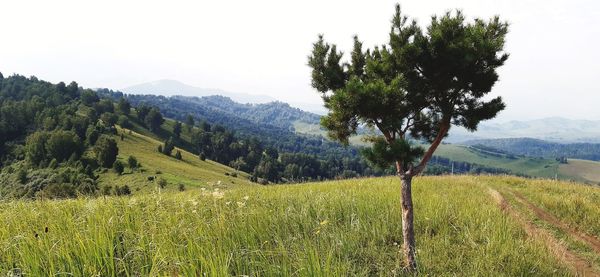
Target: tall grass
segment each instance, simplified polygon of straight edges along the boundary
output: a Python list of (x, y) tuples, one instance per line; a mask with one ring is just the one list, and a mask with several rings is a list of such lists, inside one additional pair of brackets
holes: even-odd
[(526, 181), (519, 178), (506, 178), (508, 187), (522, 194), (539, 207), (559, 218), (570, 226), (586, 233), (597, 237), (600, 236), (600, 187), (593, 185), (583, 185), (578, 183), (541, 180)]
[[(135, 276), (139, 275), (232, 276), (384, 276), (403, 275), (400, 262), (401, 228), (399, 182), (394, 178), (375, 178), (310, 184), (266, 187), (238, 186), (229, 190), (190, 190), (183, 192), (141, 194), (130, 197), (117, 197), (55, 201), (15, 201), (0, 203), (0, 270), (2, 274), (18, 272), (32, 276), (54, 275), (68, 273), (78, 276)], [(414, 189), (419, 270), (422, 274), (448, 276), (528, 276), (569, 275), (568, 271), (556, 262), (541, 243), (528, 239), (523, 231), (497, 208), (486, 192), (486, 188), (477, 177), (428, 177), (415, 180)]]

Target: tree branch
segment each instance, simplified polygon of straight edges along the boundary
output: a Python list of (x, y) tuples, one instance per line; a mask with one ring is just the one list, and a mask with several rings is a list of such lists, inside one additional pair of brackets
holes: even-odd
[(413, 176), (420, 174), (425, 168), (428, 162), (448, 131), (450, 127), (450, 118), (446, 119), (443, 119), (440, 125), (440, 128), (438, 134), (424, 155), (419, 165), (412, 169), (406, 173)]

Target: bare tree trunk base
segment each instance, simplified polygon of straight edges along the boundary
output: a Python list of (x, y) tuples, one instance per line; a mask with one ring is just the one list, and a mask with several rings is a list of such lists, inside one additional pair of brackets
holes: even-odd
[(405, 270), (409, 272), (415, 272), (417, 267), (416, 258), (415, 240), (414, 229), (414, 222), (411, 186), (412, 180), (412, 176), (400, 176), (402, 185), (401, 190), (402, 221), (403, 243), (402, 249), (405, 261)]

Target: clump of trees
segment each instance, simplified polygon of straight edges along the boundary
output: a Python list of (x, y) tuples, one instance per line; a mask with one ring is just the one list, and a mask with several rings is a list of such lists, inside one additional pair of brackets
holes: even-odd
[[(406, 269), (416, 270), (415, 243), (413, 220), (413, 207), (411, 182), (413, 177), (422, 173), (437, 148), (453, 125), (461, 126), (474, 132), (480, 122), (495, 117), (505, 106), (500, 97), (484, 99), (498, 79), (496, 69), (504, 64), (508, 57), (504, 50), (504, 40), (508, 30), (507, 24), (497, 17), (487, 20), (477, 19), (473, 22), (467, 22), (463, 14), (459, 11), (432, 18), (430, 25), (423, 29), (413, 21), (402, 15), (398, 4), (394, 15), (388, 43), (384, 46), (365, 50), (359, 39), (355, 36), (349, 62), (342, 62), (343, 55), (334, 44), (327, 44), (321, 34), (314, 45), (308, 63), (312, 70), (312, 86), (320, 92), (329, 112), (321, 121), (331, 137), (347, 145), (348, 138), (357, 132), (358, 126), (363, 124), (378, 129), (381, 134), (368, 137), (373, 146), (364, 151), (364, 156), (373, 164), (383, 168), (394, 165), (401, 182), (401, 194), (403, 247)], [(429, 142), (429, 147), (424, 149), (411, 143), (411, 138)]]
[[(145, 126), (157, 133), (165, 120), (157, 107), (143, 106), (136, 108), (137, 118), (132, 115), (132, 106), (128, 99), (122, 95), (114, 99), (104, 96), (105, 91), (96, 91), (80, 88), (76, 82), (54, 84), (31, 77), (16, 75), (5, 77), (0, 72), (0, 175), (0, 185), (9, 196), (20, 197), (62, 198), (96, 194), (98, 189), (96, 172), (112, 169), (121, 175), (126, 165), (116, 160), (119, 150), (114, 138), (117, 134), (115, 124), (131, 129), (135, 123)], [(140, 166), (134, 156), (127, 160), (127, 165), (133, 170)], [(123, 133), (120, 140), (124, 139)]]

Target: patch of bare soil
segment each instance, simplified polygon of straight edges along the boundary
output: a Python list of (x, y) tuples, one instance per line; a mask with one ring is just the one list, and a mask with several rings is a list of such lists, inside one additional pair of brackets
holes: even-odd
[(575, 253), (569, 250), (548, 231), (538, 227), (528, 220), (521, 214), (513, 208), (499, 192), (489, 187), (489, 192), (501, 209), (518, 223), (525, 231), (529, 237), (543, 242), (553, 255), (558, 259), (571, 268), (577, 276), (600, 276), (600, 272), (596, 271), (587, 261)]

